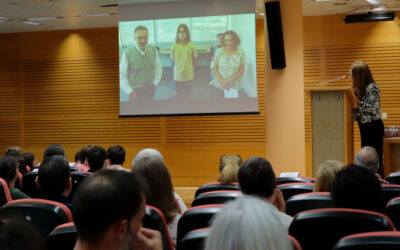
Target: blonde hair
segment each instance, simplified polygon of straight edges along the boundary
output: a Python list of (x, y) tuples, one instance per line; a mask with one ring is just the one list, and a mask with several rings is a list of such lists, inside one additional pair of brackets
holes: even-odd
[(220, 159), (220, 175), (218, 181), (222, 183), (223, 184), (227, 184), (235, 182), (239, 181), (237, 176), (239, 168), (242, 162), (241, 157), (238, 155), (222, 155)]
[(330, 192), (330, 190), (337, 174), (341, 169), (344, 165), (342, 162), (334, 160), (328, 160), (326, 161), (320, 165), (316, 175), (315, 187), (314, 191), (317, 192)]

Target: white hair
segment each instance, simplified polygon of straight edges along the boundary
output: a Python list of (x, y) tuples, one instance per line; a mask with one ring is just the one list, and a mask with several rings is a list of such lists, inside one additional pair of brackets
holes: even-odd
[(375, 148), (368, 146), (364, 146), (357, 152), (354, 158), (354, 163), (357, 165), (364, 167), (368, 169), (373, 173), (377, 173), (379, 169), (380, 163), (378, 154)]
[(205, 250), (239, 250), (243, 249), (250, 250), (264, 250), (287, 249), (291, 249), (288, 233), (282, 225), (277, 213), (277, 209), (267, 202), (255, 197), (244, 195), (243, 198), (239, 198), (232, 202), (228, 203), (221, 210), (213, 220), (208, 238), (205, 244)]
[(134, 158), (132, 162), (132, 167), (140, 161), (144, 159), (157, 159), (163, 162), (164, 162), (163, 156), (161, 154), (158, 150), (150, 148), (146, 148), (138, 152)]

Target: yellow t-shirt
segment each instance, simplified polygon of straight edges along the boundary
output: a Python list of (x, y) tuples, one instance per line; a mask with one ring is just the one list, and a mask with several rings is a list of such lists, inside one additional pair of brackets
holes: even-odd
[(192, 42), (189, 42), (185, 44), (176, 43), (172, 46), (171, 57), (174, 61), (175, 65), (174, 72), (174, 80), (179, 81), (193, 81), (193, 70), (194, 72), (193, 63), (193, 58), (198, 58), (197, 52), (195, 46)]

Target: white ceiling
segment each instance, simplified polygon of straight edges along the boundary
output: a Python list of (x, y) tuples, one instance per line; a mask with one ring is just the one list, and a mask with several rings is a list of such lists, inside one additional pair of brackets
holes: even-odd
[[(0, 33), (32, 32), (50, 30), (77, 29), (107, 27), (116, 27), (118, 22), (118, 7), (100, 7), (101, 5), (116, 4), (123, 4), (135, 2), (143, 2), (196, 1), (194, 0), (0, 0)], [(319, 2), (315, 0), (303, 0), (303, 14), (307, 16), (337, 14), (342, 14), (358, 10), (367, 11), (375, 7), (365, 0), (331, 0)], [(30, 24), (21, 23), (29, 18), (37, 18), (40, 17), (63, 17), (59, 19), (51, 20), (32, 21), (39, 23), (39, 26), (29, 25)], [(378, 0), (382, 6), (400, 8), (400, 0)], [(264, 0), (257, 0), (257, 6), (258, 18), (262, 18), (264, 11)], [(109, 13), (113, 14), (108, 16), (86, 17), (77, 17), (86, 14), (103, 14)], [(2, 20), (3, 16), (10, 20)], [(294, 1), (292, 0), (280, 0), (283, 1)]]

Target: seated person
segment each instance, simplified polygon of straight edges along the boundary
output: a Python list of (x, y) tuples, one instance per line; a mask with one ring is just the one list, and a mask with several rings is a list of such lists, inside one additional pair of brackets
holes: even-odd
[(378, 173), (380, 169), (380, 161), (379, 156), (377, 152), (374, 147), (368, 146), (364, 146), (355, 154), (354, 159), (354, 164), (367, 168), (369, 170), (376, 175), (378, 179), (381, 179), (381, 177), (379, 173)]
[(135, 238), (140, 249), (155, 250), (162, 250), (162, 245), (161, 236), (158, 231), (142, 228), (142, 220), (145, 214), (145, 201), (143, 185), (141, 181), (133, 174), (128, 172), (111, 170), (103, 170), (98, 172), (91, 177), (82, 182), (74, 197), (72, 213), (77, 230), (77, 239), (74, 250), (89, 250), (93, 249), (100, 250), (119, 250), (130, 249)]
[(130, 171), (122, 166), (125, 161), (126, 152), (124, 148), (122, 146), (118, 145), (115, 145), (108, 148), (107, 153), (107, 164), (109, 167), (110, 168), (116, 170)]
[(205, 250), (212, 250), (251, 249), (256, 250), (275, 250), (292, 249), (287, 232), (282, 225), (276, 210), (272, 205), (258, 198), (245, 195), (243, 198), (239, 198), (225, 205), (212, 221), (211, 228), (205, 244)]
[(25, 174), (28, 172), (23, 156), (23, 150), (21, 147), (17, 146), (13, 146), (6, 149), (5, 154), (6, 155), (14, 157), (17, 161), (19, 172), (24, 175)]
[(17, 188), (15, 188), (15, 182), (17, 181), (19, 174), (19, 170), (17, 161), (15, 157), (9, 156), (5, 155), (7, 156), (4, 156), (0, 157), (0, 178), (3, 178), (7, 183), (10, 191), (11, 197), (14, 200), (18, 199), (31, 198), (28, 196)]
[(56, 155), (64, 156), (65, 158), (65, 152), (63, 147), (59, 144), (50, 144), (45, 150), (43, 155), (43, 159), (45, 159), (51, 156)]
[(218, 181), (222, 184), (227, 184), (237, 182), (237, 176), (238, 170), (242, 162), (240, 155), (222, 155), (220, 158), (220, 175)]
[(93, 173), (100, 170), (104, 168), (106, 159), (106, 153), (105, 149), (99, 146), (92, 146), (89, 151), (87, 157), (87, 162), (90, 169), (88, 171)]
[(70, 210), (73, 205), (69, 202), (68, 197), (72, 188), (72, 183), (70, 175), (70, 170), (68, 162), (63, 156), (58, 155), (54, 155), (46, 158), (39, 166), (38, 175), (36, 180), (38, 188), (42, 191), (45, 199), (56, 201), (66, 205)]
[(337, 174), (344, 165), (344, 164), (338, 161), (334, 160), (327, 160), (319, 166), (316, 176), (314, 192), (329, 192), (331, 191), (331, 187), (334, 181)]
[(0, 249), (9, 250), (44, 250), (46, 249), (44, 241), (38, 231), (30, 224), (22, 220), (14, 219), (7, 219), (5, 220), (0, 220)]
[[(82, 169), (82, 171), (87, 171), (90, 169), (88, 163), (87, 157), (90, 150), (93, 146), (94, 145), (85, 145), (82, 149), (77, 152), (75, 156), (75, 160), (76, 164), (73, 166)], [(79, 158), (77, 155), (79, 151)]]
[(275, 174), (270, 163), (266, 159), (259, 157), (253, 157), (246, 160), (239, 169), (238, 176), (239, 186), (243, 194), (254, 195), (263, 199), (263, 200), (272, 204), (278, 209), (277, 213), (285, 229), (288, 230), (293, 218), (285, 213), (286, 207), (282, 192), (276, 188), (276, 179)]
[(176, 245), (177, 229), (178, 222), (181, 216), (178, 210), (175, 200), (171, 178), (168, 170), (164, 163), (157, 159), (152, 159), (146, 158), (137, 162), (132, 169), (132, 172), (141, 178), (147, 186), (146, 200), (146, 204), (156, 207), (162, 211), (166, 220), (170, 237), (174, 245)]
[(331, 194), (335, 207), (346, 208), (363, 209), (378, 212), (383, 212), (384, 210), (383, 197), (380, 182), (372, 172), (363, 167), (351, 164), (343, 168), (337, 175), (332, 187)]
[(22, 156), (25, 162), (25, 164), (28, 168), (29, 166), (29, 171), (31, 171), (35, 168), (37, 168), (38, 162), (38, 161), (33, 153), (27, 152), (22, 155)]

